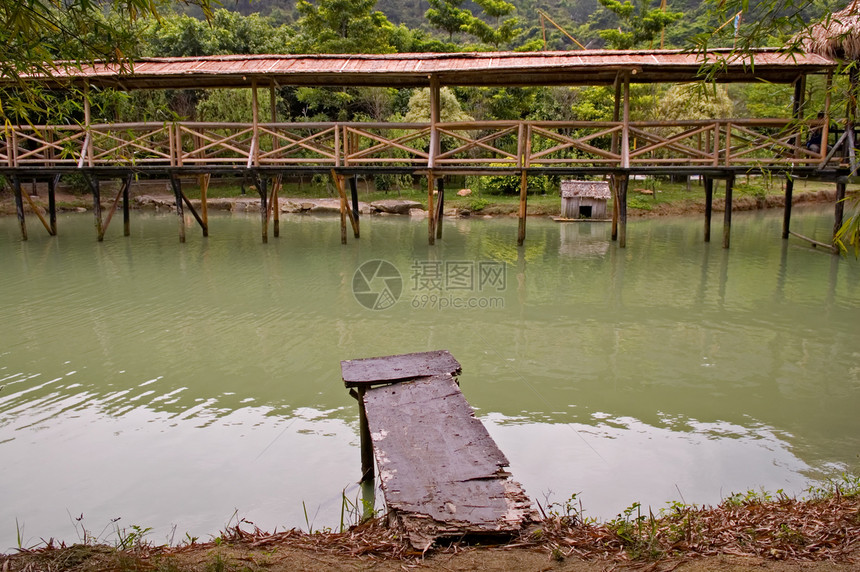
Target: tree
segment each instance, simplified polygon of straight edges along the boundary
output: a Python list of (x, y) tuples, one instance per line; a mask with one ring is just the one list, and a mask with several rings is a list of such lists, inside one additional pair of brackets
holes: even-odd
[(522, 31), (518, 26), (520, 21), (515, 17), (508, 18), (502, 21), (502, 17), (512, 14), (516, 9), (514, 5), (504, 0), (474, 0), (477, 5), (481, 7), (483, 12), (486, 16), (495, 20), (495, 28), (479, 18), (474, 17), (465, 28), (467, 32), (486, 44), (492, 45), (497, 51), (501, 45), (511, 43)]
[(474, 15), (469, 10), (460, 8), (463, 0), (428, 0), (431, 7), (425, 13), (425, 17), (432, 26), (449, 33), (449, 42), (453, 40), (453, 35), (464, 30), (470, 23), (474, 19)]
[(294, 32), (285, 25), (275, 26), (272, 20), (256, 14), (246, 16), (219, 8), (207, 22), (185, 15), (175, 15), (150, 21), (150, 28), (145, 35), (148, 55), (162, 57), (200, 56), (230, 54), (260, 54), (284, 52)]
[(650, 0), (637, 0), (635, 5), (629, 0), (599, 0), (600, 4), (607, 10), (616, 15), (621, 24), (618, 28), (601, 30), (599, 34), (612, 49), (631, 49), (641, 47), (653, 47), (654, 41), (667, 26), (678, 20), (684, 15), (680, 12), (676, 12), (650, 7)]
[(694, 84), (682, 84), (671, 87), (665, 94), (660, 102), (657, 115), (665, 120), (695, 120), (733, 117), (733, 111), (734, 105), (724, 85), (702, 86)]
[[(15, 83), (15, 89), (0, 89), (0, 118), (24, 120), (31, 116), (43, 116), (50, 111), (57, 112), (58, 101), (34, 83), (26, 80), (27, 76), (49, 74), (61, 68), (73, 68), (98, 59), (122, 65), (135, 54), (137, 39), (135, 32), (139, 19), (146, 15), (159, 16), (160, 11), (172, 3), (168, 0), (0, 0), (0, 48), (4, 52), (0, 62), (0, 76)], [(179, 0), (186, 4), (192, 3), (202, 7), (206, 15), (210, 14), (210, 0)]]
[(305, 0), (298, 0), (297, 9), (301, 16), (298, 22), (298, 34), (292, 46), (292, 51), (299, 53), (390, 53), (396, 51), (390, 40), (396, 28), (381, 12), (373, 10), (377, 0), (318, 0), (318, 5)]
[[(454, 92), (449, 87), (444, 87), (440, 89), (440, 120), (443, 122), (462, 122), (471, 121), (474, 119), (464, 112)], [(408, 111), (403, 120), (412, 123), (430, 121), (430, 92), (429, 87), (415, 90), (409, 100), (408, 107)]]

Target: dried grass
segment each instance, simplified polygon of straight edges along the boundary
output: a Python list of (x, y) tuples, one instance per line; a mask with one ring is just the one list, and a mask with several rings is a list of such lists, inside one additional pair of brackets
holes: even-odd
[(842, 10), (833, 14), (821, 22), (810, 27), (801, 37), (803, 47), (806, 51), (820, 54), (833, 59), (850, 60), (860, 60), (860, 1), (853, 0), (849, 6)]
[[(577, 514), (547, 516), (539, 527), (493, 549), (506, 551), (524, 549), (545, 551), (550, 559), (572, 558), (589, 562), (667, 570), (673, 569), (683, 562), (724, 555), (759, 558), (771, 561), (805, 562), (822, 561), (851, 564), (860, 563), (860, 496), (846, 497), (838, 493), (816, 500), (799, 500), (782, 496), (773, 501), (754, 498), (730, 499), (715, 507), (698, 507), (679, 504), (660, 514), (614, 520), (607, 523), (582, 522)], [(57, 546), (52, 544), (6, 557), (0, 556), (0, 571), (11, 572), (40, 569), (61, 572), (75, 568), (82, 558), (124, 558), (133, 557), (138, 562), (149, 562), (156, 556), (208, 554), (217, 546), (230, 546), (231, 550), (262, 553), (278, 548), (280, 553), (287, 549), (340, 559), (345, 562), (392, 561), (406, 565), (417, 563), (425, 555), (412, 549), (406, 539), (387, 526), (385, 518), (378, 518), (353, 527), (343, 533), (327, 532), (308, 533), (297, 530), (269, 533), (256, 528), (244, 530), (241, 523), (222, 532), (217, 541), (172, 547), (143, 545), (126, 552), (102, 546)], [(448, 554), (485, 549), (454, 543), (435, 551)]]
[(545, 523), (541, 540), (533, 545), (549, 543), (550, 548), (561, 549), (565, 556), (575, 556), (588, 560), (688, 560), (710, 556), (727, 555), (762, 558), (771, 560), (857, 562), (860, 549), (860, 498), (847, 498), (837, 495), (826, 499), (805, 501), (784, 497), (774, 501), (748, 500), (740, 503), (729, 500), (716, 507), (693, 507), (678, 505), (667, 513), (626, 523), (584, 524), (568, 517), (553, 517)]

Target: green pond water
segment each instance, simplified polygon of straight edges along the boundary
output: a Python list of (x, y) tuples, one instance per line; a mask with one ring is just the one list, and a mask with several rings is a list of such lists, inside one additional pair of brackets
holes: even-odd
[[(511, 471), (534, 500), (562, 502), (576, 492), (587, 515), (607, 520), (635, 501), (657, 509), (674, 500), (706, 504), (755, 487), (796, 493), (829, 476), (860, 471), (860, 262), (814, 251), (797, 241), (781, 241), (781, 213), (735, 214), (731, 250), (701, 241), (702, 221), (682, 218), (632, 221), (625, 251), (609, 241), (609, 225), (529, 220), (526, 247), (516, 249), (516, 219), (446, 221), (443, 241), (428, 247), (426, 222), (393, 217), (363, 218), (361, 239), (341, 247), (337, 218), (289, 217), (282, 220), (282, 237), (261, 245), (258, 216), (214, 216), (208, 240), (189, 223), (187, 244), (178, 244), (176, 215), (132, 213), (132, 237), (124, 238), (118, 220), (97, 244), (91, 214), (61, 215), (59, 237), (48, 237), (35, 219), (29, 220), (30, 240), (22, 243), (14, 216), (0, 219), (0, 552), (48, 538), (80, 541), (83, 529), (111, 542), (115, 527), (152, 527), (152, 542), (181, 542), (188, 534), (205, 539), (242, 517), (263, 529), (339, 527), (343, 492), (354, 501), (360, 469), (356, 405), (341, 384), (339, 360), (447, 348), (462, 364), (461, 389), (510, 461)], [(794, 230), (826, 241), (832, 225), (832, 209), (795, 209)], [(384, 280), (372, 275), (383, 259), (397, 271)], [(714, 218), (714, 238), (721, 237), (720, 219)]]

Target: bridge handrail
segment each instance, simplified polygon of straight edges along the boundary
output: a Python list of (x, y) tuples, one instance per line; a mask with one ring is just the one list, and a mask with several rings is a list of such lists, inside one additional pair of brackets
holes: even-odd
[[(566, 121), (480, 120), (436, 123), (424, 122), (227, 122), (177, 121), (8, 126), (0, 143), (0, 165), (8, 167), (75, 165), (82, 167), (129, 164), (218, 166), (245, 163), (248, 167), (272, 165), (406, 165), (418, 169), (433, 166), (466, 168), (582, 165), (621, 166), (624, 154), (619, 141), (629, 140), (626, 156), (631, 166), (654, 165), (707, 165), (716, 167), (825, 164), (828, 148), (813, 150), (805, 146), (811, 131), (822, 126), (819, 120), (795, 120), (784, 118), (725, 118), (719, 119), (615, 121)], [(440, 148), (435, 155), (429, 153), (430, 133), (434, 127), (440, 137)], [(830, 121), (829, 132), (841, 125), (841, 121)], [(841, 162), (842, 157), (830, 157), (830, 161)]]

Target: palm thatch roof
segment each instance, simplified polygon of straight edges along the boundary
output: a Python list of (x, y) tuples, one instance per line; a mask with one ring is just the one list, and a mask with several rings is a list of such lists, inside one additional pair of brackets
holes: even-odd
[(819, 54), (832, 59), (849, 60), (860, 60), (860, 0), (853, 0), (846, 8), (829, 16), (820, 22), (808, 28), (802, 35), (802, 43), (806, 51)]

